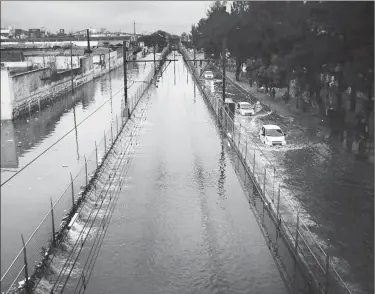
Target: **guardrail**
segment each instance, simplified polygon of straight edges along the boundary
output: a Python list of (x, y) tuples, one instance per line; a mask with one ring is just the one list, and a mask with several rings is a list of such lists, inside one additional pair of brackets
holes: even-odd
[[(50, 199), (50, 204), (51, 208), (42, 219), (29, 238), (24, 242), (23, 236), (21, 235), (23, 246), (10, 265), (1, 277), (1, 292), (6, 294), (11, 293), (17, 293), (25, 288), (29, 289), (33, 287), (33, 276), (38, 275), (50, 260), (50, 255), (53, 254), (53, 249), (58, 245), (62, 238), (64, 231), (91, 187), (93, 182), (117, 139), (119, 135), (125, 127), (128, 120), (126, 108), (122, 105), (122, 115), (114, 119), (111, 123), (110, 130), (103, 130), (103, 138), (100, 142), (96, 143), (93, 150), (89, 156), (84, 158), (84, 164), (79, 172), (74, 176), (70, 173), (70, 181), (63, 193), (60, 195), (54, 204)], [(131, 114), (133, 113), (143, 95), (148, 89), (156, 77), (154, 67), (159, 68), (169, 51), (167, 47), (165, 47), (155, 65), (152, 64), (150, 71), (134, 95), (129, 98), (128, 105)], [(122, 89), (113, 96), (124, 92)], [(60, 225), (56, 224), (61, 219)]]
[[(195, 79), (198, 87), (211, 108), (224, 132), (238, 156), (238, 168), (241, 167), (245, 183), (249, 179), (252, 183), (253, 191), (248, 198), (254, 209), (272, 252), (289, 289), (294, 293), (322, 293), (329, 294), (344, 293), (351, 294), (351, 291), (343, 280), (330, 260), (330, 256), (323, 250), (304, 222), (300, 219), (299, 215), (283, 192), (280, 186), (280, 180), (276, 177), (275, 168), (270, 169), (257, 163), (257, 159), (262, 155), (262, 151), (258, 148), (249, 149), (249, 140), (244, 137), (241, 126), (237, 127), (233, 119), (233, 115), (220, 98), (212, 96), (201, 84), (199, 69), (194, 66), (192, 61), (186, 61), (192, 58), (182, 46), (180, 51)], [(287, 211), (292, 212), (296, 222), (290, 220), (291, 214), (287, 215)]]

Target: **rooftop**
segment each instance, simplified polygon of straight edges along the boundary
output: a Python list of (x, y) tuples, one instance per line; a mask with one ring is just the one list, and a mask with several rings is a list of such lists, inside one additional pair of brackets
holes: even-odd
[(264, 125), (262, 126), (266, 129), (280, 129), (280, 127), (276, 125)]
[[(30, 56), (70, 56), (71, 54), (71, 50), (69, 49), (54, 49), (50, 50), (35, 50), (22, 52), (25, 57)], [(84, 48), (73, 48), (72, 53), (73, 56), (80, 56), (84, 55)]]

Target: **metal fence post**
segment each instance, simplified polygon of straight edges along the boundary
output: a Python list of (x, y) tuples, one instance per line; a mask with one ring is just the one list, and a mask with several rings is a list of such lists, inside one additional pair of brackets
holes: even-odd
[(71, 172), (70, 174), (71, 184), (72, 198), (72, 207), (74, 208), (75, 203), (74, 196), (74, 191), (73, 178)]
[(329, 293), (328, 292), (329, 282), (329, 271), (330, 259), (328, 253), (326, 256), (326, 277), (325, 290), (325, 294)]
[(275, 176), (276, 170), (275, 172), (275, 168), (274, 166), (274, 170), (273, 185), (273, 191), (272, 196), (273, 194), (272, 199), (273, 204), (274, 202), (274, 198), (275, 194), (274, 196), (275, 192)]
[(234, 137), (235, 127), (234, 122), (232, 128), (233, 135), (233, 139), (234, 141)]
[(117, 135), (116, 138), (119, 134), (118, 121), (118, 117), (116, 114), (116, 123)]
[(111, 142), (113, 145), (113, 125), (111, 121)]
[(240, 122), (239, 130), (238, 139), (238, 149), (240, 146), (240, 142), (241, 134), (241, 130), (242, 126)]
[(277, 218), (279, 218), (279, 211), (280, 197), (280, 183), (278, 189), (278, 194), (277, 209)]
[(265, 203), (264, 201), (262, 208), (263, 206), (262, 211), (262, 223), (264, 223), (264, 217), (265, 211), (266, 201), (267, 201), (265, 198)]
[(299, 229), (299, 211), (297, 214), (297, 219), (296, 232), (295, 247), (295, 254), (297, 254), (298, 249), (298, 245)]
[(264, 169), (264, 175), (263, 190), (264, 196), (266, 196), (266, 166)]
[(246, 164), (247, 162), (247, 139), (245, 142), (245, 157), (244, 157)]
[(52, 198), (50, 198), (51, 211), (52, 223), (52, 228), (53, 246), (56, 246), (55, 231), (54, 215), (52, 200)]
[(98, 158), (97, 145), (95, 140), (95, 149), (96, 161), (96, 165), (98, 168)]
[(107, 151), (106, 144), (106, 136), (104, 131), (104, 153), (105, 155)]
[(25, 287), (28, 291), (28, 268), (27, 255), (26, 248), (24, 240), (22, 233), (21, 236), (23, 247), (24, 258), (25, 272)]
[(87, 161), (85, 156), (84, 155), (85, 165), (85, 177), (86, 187), (88, 184), (88, 178), (87, 165)]
[(253, 173), (255, 177), (255, 151), (254, 149), (253, 163)]

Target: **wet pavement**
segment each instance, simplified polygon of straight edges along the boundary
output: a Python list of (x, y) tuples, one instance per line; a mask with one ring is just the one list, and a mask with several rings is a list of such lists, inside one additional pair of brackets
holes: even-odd
[[(180, 57), (178, 62), (170, 64), (163, 75), (157, 88), (151, 88), (144, 124), (140, 131), (138, 143), (116, 206), (87, 288), (87, 293), (209, 293), (287, 293), (283, 282), (248, 203), (247, 192), (243, 190), (230, 159), (230, 151), (204, 101)], [(67, 292), (74, 292), (75, 280), (82, 271), (78, 265)], [(77, 264), (85, 264), (84, 257)]]
[[(1, 267), (3, 273), (21, 248), (21, 233), (27, 239), (48, 211), (50, 207), (50, 198), (54, 201), (59, 197), (70, 183), (70, 171), (73, 176), (84, 166), (84, 159), (95, 150), (95, 143), (103, 139), (104, 131), (110, 130), (111, 122), (120, 117), (121, 102), (124, 96), (123, 91), (123, 68), (119, 67), (109, 74), (92, 81), (76, 90), (73, 98), (70, 92), (40, 111), (13, 122), (9, 121), (1, 123), (1, 182), (3, 183), (68, 132), (75, 129), (61, 141), (15, 177), (1, 187)], [(129, 98), (140, 86), (139, 81), (148, 74), (152, 63), (138, 63), (129, 65)], [(31, 256), (37, 255), (41, 246), (45, 244), (50, 235), (51, 227), (48, 221), (48, 228), (42, 228), (38, 237), (38, 244), (34, 244), (34, 252), (27, 252)], [(152, 60), (152, 54), (144, 58)], [(55, 223), (61, 223), (59, 218)], [(89, 118), (81, 124), (88, 116)]]
[[(262, 173), (265, 166), (271, 179), (273, 175), (272, 165), (276, 168), (277, 178), (281, 183), (283, 190), (294, 209), (300, 212), (300, 217), (314, 235), (320, 246), (332, 257), (331, 261), (354, 293), (373, 293), (374, 288), (373, 281), (374, 272), (373, 267), (373, 250), (374, 230), (373, 213), (374, 205), (373, 201), (374, 175), (373, 164), (365, 160), (359, 160), (345, 149), (337, 148), (337, 143), (330, 140), (328, 134), (316, 128), (300, 124), (291, 117), (282, 116), (272, 110), (262, 110), (253, 117), (244, 117), (236, 114), (235, 122), (237, 127), (241, 127), (241, 137), (248, 140), (248, 150), (256, 150), (256, 157), (257, 165), (263, 167), (257, 172)], [(263, 124), (277, 124), (287, 135), (287, 145), (271, 147), (263, 145), (259, 138), (259, 130)], [(242, 101), (249, 101), (245, 91), (227, 81), (227, 96), (235, 102)], [(216, 75), (218, 79), (211, 83), (206, 83), (206, 88), (218, 97), (222, 97), (220, 75)], [(293, 214), (292, 210), (284, 206), (284, 214)], [(267, 183), (267, 190), (272, 192), (272, 180)], [(288, 220), (295, 222), (297, 218), (295, 214)]]

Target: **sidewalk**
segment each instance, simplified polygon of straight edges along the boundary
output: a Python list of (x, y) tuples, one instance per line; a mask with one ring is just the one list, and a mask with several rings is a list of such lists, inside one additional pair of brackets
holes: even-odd
[[(283, 91), (277, 92), (274, 99), (268, 95), (257, 91), (257, 86), (250, 87), (248, 80), (240, 77), (240, 81), (236, 81), (234, 72), (227, 72), (225, 75), (244, 90), (248, 92), (255, 98), (265, 104), (268, 105), (282, 115), (291, 117), (300, 124), (306, 126), (313, 128), (318, 128), (325, 133), (333, 135), (338, 132), (340, 140), (343, 136), (344, 131), (347, 135), (348, 143), (353, 141), (357, 134), (355, 129), (347, 127), (345, 129), (341, 129), (335, 132), (329, 125), (329, 121), (326, 117), (322, 116), (317, 112), (304, 112), (300, 109), (297, 109), (294, 100), (293, 102), (285, 103), (282, 99)], [(369, 161), (373, 163), (374, 151), (372, 146), (366, 146), (365, 156), (368, 156)], [(335, 138), (335, 148), (344, 148), (338, 138)], [(348, 149), (352, 149), (351, 144), (345, 148)], [(358, 155), (358, 151), (353, 151), (354, 154)]]

